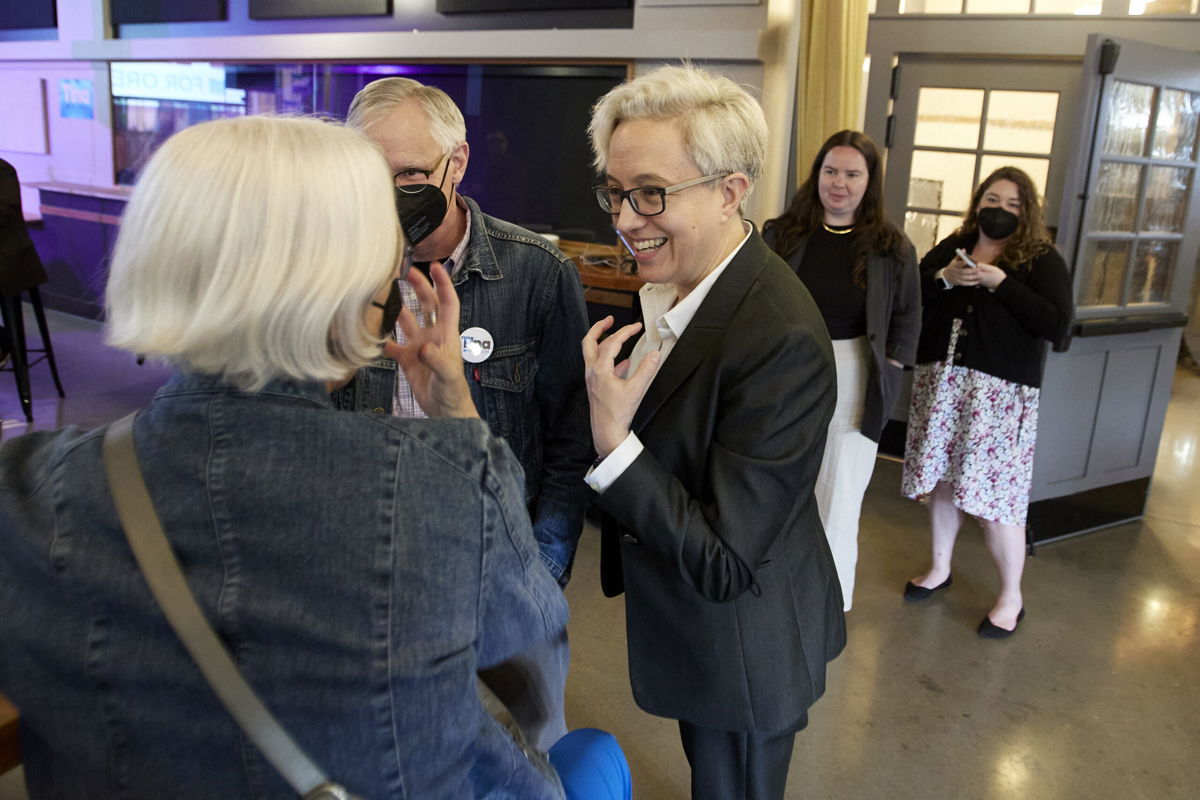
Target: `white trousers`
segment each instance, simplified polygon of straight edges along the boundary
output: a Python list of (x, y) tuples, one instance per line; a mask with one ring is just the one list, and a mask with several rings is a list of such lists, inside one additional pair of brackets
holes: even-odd
[(865, 336), (850, 340), (833, 340), (836, 367), (838, 399), (829, 429), (827, 441), (815, 489), (819, 512), (842, 588), (845, 611), (851, 610), (858, 551), (857, 540), (862, 501), (873, 471), (878, 445), (860, 432), (868, 373), (872, 366), (868, 343)]

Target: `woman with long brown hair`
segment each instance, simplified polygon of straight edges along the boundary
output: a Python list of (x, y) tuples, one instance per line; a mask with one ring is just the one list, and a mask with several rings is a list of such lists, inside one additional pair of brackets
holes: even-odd
[(1025, 522), (1031, 485), (1039, 394), (1046, 343), (1064, 338), (1073, 314), (1069, 274), (1047, 232), (1037, 191), (1028, 175), (1015, 167), (1001, 167), (988, 176), (975, 191), (964, 224), (930, 251), (921, 262), (924, 315), (911, 401), (902, 491), (906, 496), (929, 502), (932, 550), (930, 569), (906, 584), (905, 598), (917, 602), (952, 584), (950, 562), (963, 511), (978, 518), (1000, 576), (1000, 596), (977, 630), (985, 638), (1009, 637), (1025, 614), (1021, 589), (1025, 542)]
[(851, 609), (857, 556), (858, 523), (863, 495), (872, 475), (879, 438), (898, 393), (903, 367), (915, 359), (921, 312), (915, 252), (905, 235), (888, 220), (883, 210), (883, 178), (878, 150), (872, 139), (860, 132), (845, 129), (828, 138), (814, 159), (809, 177), (797, 192), (784, 214), (764, 224), (764, 240), (795, 269), (821, 310), (834, 345), (837, 373), (838, 398), (815, 491), (822, 521), (840, 579), (845, 610)]

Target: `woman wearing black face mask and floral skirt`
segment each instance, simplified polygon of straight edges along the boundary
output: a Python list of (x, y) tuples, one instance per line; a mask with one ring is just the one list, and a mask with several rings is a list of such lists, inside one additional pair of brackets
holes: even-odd
[(931, 519), (932, 561), (930, 568), (905, 586), (906, 600), (922, 601), (951, 585), (951, 558), (963, 511), (979, 520), (1000, 576), (1000, 595), (977, 629), (982, 638), (1003, 638), (1011, 635), (1025, 614), (1020, 584), (1025, 553), (1025, 524), (1032, 474), (1039, 393), (1046, 343), (1064, 339), (1073, 314), (1070, 281), (1064, 261), (1051, 244), (1033, 182), (1019, 168), (1003, 167), (990, 174), (975, 191), (964, 225), (930, 251), (920, 263), (924, 312), (912, 393), (902, 487), (903, 495), (927, 502)]

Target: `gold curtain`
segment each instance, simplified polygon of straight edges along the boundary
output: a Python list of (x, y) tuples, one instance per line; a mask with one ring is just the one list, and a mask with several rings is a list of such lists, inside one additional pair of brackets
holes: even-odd
[(826, 139), (836, 131), (860, 126), (861, 94), (869, 12), (869, 0), (807, 0), (801, 35), (803, 59), (797, 93), (795, 166), (798, 186), (807, 178), (813, 159)]

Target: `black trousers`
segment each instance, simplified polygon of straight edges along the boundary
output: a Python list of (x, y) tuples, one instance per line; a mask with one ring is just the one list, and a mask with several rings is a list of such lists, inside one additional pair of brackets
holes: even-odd
[(794, 730), (775, 733), (721, 731), (702, 728), (680, 720), (679, 725), (682, 744), (692, 771), (691, 784), (693, 800), (783, 800), (796, 730), (805, 726), (801, 724)]

